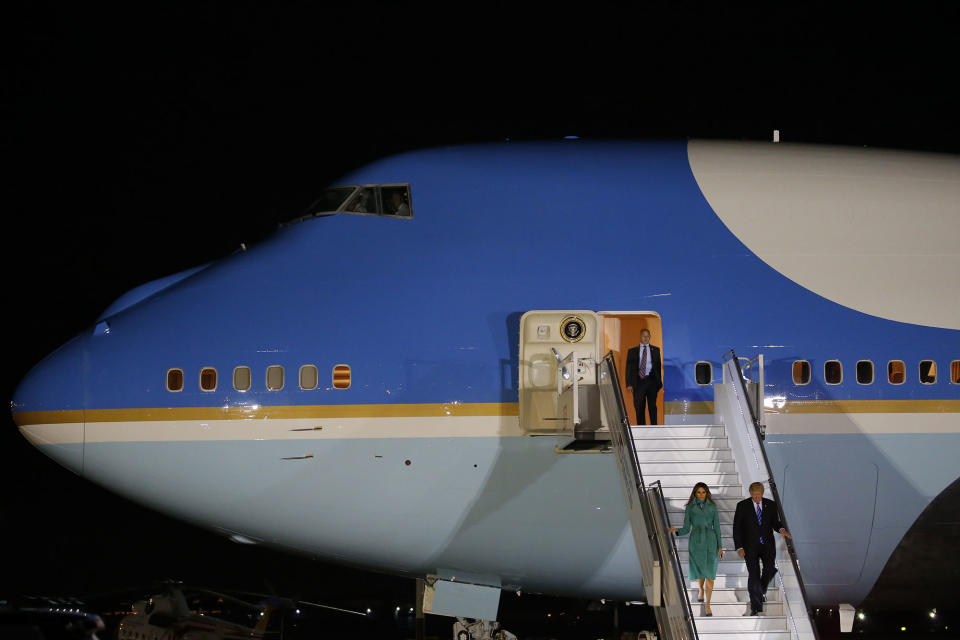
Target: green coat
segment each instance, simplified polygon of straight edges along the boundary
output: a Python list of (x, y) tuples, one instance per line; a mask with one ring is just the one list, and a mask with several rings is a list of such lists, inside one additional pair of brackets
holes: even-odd
[(683, 527), (677, 531), (677, 535), (684, 535), (691, 534), (689, 545), (689, 579), (715, 579), (718, 565), (718, 550), (722, 548), (721, 531), (717, 507), (714, 503), (707, 501), (701, 509), (695, 500), (685, 507)]

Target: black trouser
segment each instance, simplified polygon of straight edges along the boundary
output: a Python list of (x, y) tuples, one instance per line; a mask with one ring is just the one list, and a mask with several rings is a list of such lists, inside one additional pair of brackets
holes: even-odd
[[(748, 571), (748, 589), (751, 611), (761, 611), (767, 589), (777, 570), (775, 566), (775, 540), (765, 540), (763, 544), (756, 548), (749, 550), (745, 550), (745, 559)], [(762, 561), (762, 573), (760, 565)]]
[(646, 407), (649, 403), (650, 424), (657, 424), (657, 405), (658, 385), (653, 377), (649, 376), (643, 379), (639, 379), (633, 389), (633, 396), (638, 425), (645, 425), (646, 411)]

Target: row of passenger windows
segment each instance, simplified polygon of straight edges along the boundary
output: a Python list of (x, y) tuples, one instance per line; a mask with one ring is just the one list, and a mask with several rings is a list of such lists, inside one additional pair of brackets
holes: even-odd
[[(319, 373), (316, 365), (308, 364), (300, 367), (298, 381), (300, 390), (315, 390), (319, 383)], [(265, 373), (265, 386), (267, 390), (276, 391), (283, 389), (285, 385), (285, 371), (282, 365), (267, 366)], [(253, 376), (251, 368), (247, 366), (238, 366), (233, 369), (232, 384), (234, 391), (249, 391), (252, 386)], [(348, 389), (351, 385), (351, 370), (349, 365), (339, 364), (333, 367), (331, 375), (332, 387), (336, 389)], [(218, 384), (218, 370), (213, 367), (203, 367), (199, 374), (199, 387), (201, 391), (209, 392), (216, 391)], [(170, 368), (166, 375), (166, 387), (168, 391), (177, 392), (184, 390), (184, 371), (180, 368)]]
[[(921, 384), (932, 385), (938, 383), (938, 370), (937, 363), (933, 360), (920, 360), (917, 369), (918, 379)], [(896, 385), (904, 384), (907, 380), (907, 368), (905, 362), (901, 360), (892, 360), (887, 362), (886, 375), (888, 383)], [(861, 360), (856, 362), (855, 369), (855, 376), (858, 384), (867, 385), (872, 384), (875, 380), (875, 368), (872, 360)], [(838, 360), (829, 360), (824, 363), (824, 381), (828, 384), (834, 385), (843, 383), (843, 364)], [(802, 360), (793, 362), (792, 376), (795, 385), (804, 385), (811, 382), (811, 367), (809, 361)], [(953, 384), (960, 384), (960, 360), (955, 360), (950, 363), (949, 382)]]
[[(932, 360), (921, 360), (918, 366), (919, 383), (927, 385), (937, 384), (938, 379), (936, 362)], [(905, 362), (901, 360), (892, 360), (887, 363), (887, 379), (890, 384), (899, 385), (905, 383), (907, 374)], [(843, 364), (838, 360), (829, 360), (824, 363), (824, 382), (833, 385), (841, 384), (843, 380)], [(804, 385), (811, 383), (811, 366), (809, 361), (799, 360), (793, 363), (792, 372), (793, 384)], [(859, 384), (868, 385), (875, 381), (874, 363), (870, 360), (861, 360), (856, 363), (856, 379)], [(700, 385), (710, 385), (713, 381), (712, 363), (703, 361), (696, 364), (695, 371), (696, 382)], [(960, 360), (953, 360), (950, 365), (949, 381), (953, 384), (960, 384)]]
[[(285, 385), (285, 371), (282, 365), (267, 366), (265, 373), (266, 390), (275, 391), (283, 389)], [(299, 367), (299, 389), (312, 390), (318, 388), (319, 374), (316, 366), (310, 364)], [(331, 375), (332, 388), (346, 389), (351, 386), (351, 371), (349, 365), (339, 364), (333, 367)], [(252, 388), (252, 372), (249, 366), (238, 366), (233, 369), (233, 388), (238, 391), (246, 391)], [(938, 379), (936, 362), (932, 360), (921, 360), (918, 366), (919, 383), (927, 385), (937, 384)], [(824, 381), (834, 386), (843, 382), (843, 364), (838, 360), (829, 360), (824, 363)], [(887, 363), (887, 379), (890, 384), (898, 385), (906, 383), (906, 364), (900, 360), (894, 360)], [(811, 383), (811, 366), (809, 361), (799, 360), (793, 363), (792, 372), (793, 384), (804, 385)], [(202, 391), (211, 392), (216, 390), (218, 385), (218, 373), (215, 367), (203, 367), (199, 374), (199, 387)], [(856, 363), (856, 379), (859, 384), (868, 385), (875, 381), (874, 363), (869, 360), (861, 360)], [(713, 383), (713, 371), (711, 362), (702, 361), (695, 364), (695, 378), (698, 385), (704, 386)], [(167, 370), (166, 389), (172, 392), (182, 391), (184, 387), (184, 371), (178, 367)], [(951, 362), (949, 382), (960, 385), (960, 360), (955, 360)]]

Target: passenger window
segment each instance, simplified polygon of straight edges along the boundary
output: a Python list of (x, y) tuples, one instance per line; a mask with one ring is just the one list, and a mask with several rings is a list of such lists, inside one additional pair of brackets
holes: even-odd
[(874, 383), (874, 365), (872, 361), (868, 360), (859, 360), (856, 365), (856, 375), (858, 384), (868, 385)]
[(183, 370), (178, 368), (172, 368), (168, 370), (166, 378), (166, 387), (168, 391), (175, 392), (182, 391), (184, 378)]
[(299, 385), (302, 390), (312, 390), (316, 388), (318, 383), (318, 371), (316, 366), (312, 365), (304, 365), (300, 368), (299, 375)]
[(336, 389), (348, 389), (351, 385), (351, 369), (349, 365), (340, 364), (333, 367), (332, 379), (333, 387)]
[(830, 360), (824, 363), (824, 378), (826, 383), (833, 385), (840, 384), (842, 381), (842, 365), (840, 361), (836, 360)]
[(903, 361), (895, 360), (888, 362), (888, 383), (898, 385), (905, 383), (905, 365)]
[(206, 367), (200, 370), (200, 389), (208, 392), (216, 390), (217, 384), (217, 372), (215, 368), (210, 367)]
[(234, 369), (233, 376), (233, 386), (235, 390), (242, 391), (246, 391), (250, 389), (251, 385), (251, 371), (250, 367), (244, 366), (239, 366)]
[(960, 384), (960, 360), (955, 360), (951, 362), (950, 373), (950, 379), (953, 384)]
[(810, 381), (810, 363), (804, 359), (793, 363), (793, 382), (797, 385), (807, 385)]
[(707, 385), (711, 383), (713, 378), (712, 369), (712, 365), (710, 362), (702, 361), (696, 363), (695, 370), (695, 377), (698, 385)]
[(919, 363), (919, 377), (921, 384), (930, 385), (935, 384), (937, 380), (936, 362), (932, 360), (924, 360)]
[(284, 386), (284, 370), (282, 366), (278, 365), (272, 365), (267, 368), (266, 375), (266, 383), (267, 389), (272, 391), (281, 390)]

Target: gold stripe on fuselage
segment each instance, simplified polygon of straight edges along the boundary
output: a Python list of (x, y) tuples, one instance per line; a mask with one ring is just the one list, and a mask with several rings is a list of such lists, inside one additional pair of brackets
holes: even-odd
[[(429, 404), (391, 404), (197, 407), (42, 411), (13, 413), (13, 419), (18, 426), (40, 424), (206, 420), (336, 418), (385, 418), (492, 416), (515, 417), (519, 415), (517, 403), (433, 403)], [(920, 413), (960, 413), (960, 400), (933, 399), (929, 400), (839, 400), (789, 401), (764, 410), (768, 414)], [(709, 401), (671, 401), (665, 403), (665, 414), (670, 415), (710, 415), (714, 413), (714, 403)]]
[(256, 406), (155, 408), (48, 411), (22, 412), (13, 414), (13, 419), (18, 426), (37, 424), (164, 421), (193, 420), (284, 419), (337, 418), (430, 417), (519, 416), (518, 403), (438, 403), (434, 404), (384, 404), (338, 405)]
[(936, 399), (929, 400), (826, 400), (804, 401), (789, 401), (777, 406), (764, 408), (766, 414), (797, 414), (892, 413), (960, 413), (960, 400)]

